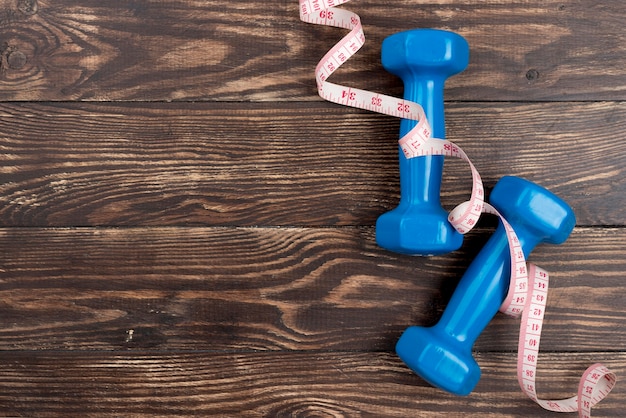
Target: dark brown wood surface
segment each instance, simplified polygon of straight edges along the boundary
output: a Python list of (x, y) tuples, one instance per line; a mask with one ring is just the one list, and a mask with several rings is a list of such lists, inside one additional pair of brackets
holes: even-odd
[[(0, 416), (198, 416), (552, 417), (518, 390), (515, 361), (519, 321), (497, 314), (473, 348), (484, 375), (470, 397), (457, 397), (433, 388), (411, 372), (395, 355), (394, 344), (406, 326), (436, 323), (461, 276), (492, 231), (496, 221), (486, 220), (468, 235), (461, 250), (437, 257), (409, 257), (385, 251), (375, 244), (375, 220), (398, 203), (397, 119), (327, 103), (318, 98), (312, 72), (319, 58), (346, 32), (299, 22), (297, 1), (86, 0), (0, 0)], [(469, 69), (449, 81), (446, 91), (447, 136), (465, 149), (481, 173), (488, 191), (504, 175), (522, 176), (549, 188), (570, 203), (577, 214), (577, 226), (565, 245), (538, 247), (530, 259), (551, 272), (552, 281), (539, 361), (538, 391), (542, 398), (574, 396), (578, 378), (588, 365), (601, 361), (622, 377), (626, 371), (626, 53), (626, 4), (617, 0), (388, 1), (356, 0), (342, 6), (360, 14), (368, 42), (333, 78), (336, 82), (401, 96), (402, 83), (380, 67), (380, 42), (393, 33), (422, 26), (454, 30), (467, 38), (472, 49)], [(464, 163), (447, 160), (441, 202), (449, 209), (469, 196), (470, 172)], [(622, 417), (626, 410), (626, 390), (620, 381), (614, 390), (594, 411), (593, 417)]]

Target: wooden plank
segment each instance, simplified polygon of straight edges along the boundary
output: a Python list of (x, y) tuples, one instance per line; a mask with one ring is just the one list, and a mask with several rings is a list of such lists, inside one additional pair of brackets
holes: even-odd
[[(20, 7), (21, 2), (1, 0), (0, 37), (3, 41), (0, 100), (167, 100), (272, 101), (315, 100), (316, 94), (312, 73), (317, 62), (346, 31), (309, 25), (299, 21), (297, 0), (269, 3), (260, 0), (241, 2), (174, 0), (131, 2), (105, 2), (90, 0), (28, 1), (37, 7)], [(382, 69), (379, 58), (381, 41), (394, 32), (416, 28), (433, 27), (457, 31), (469, 40), (472, 52), (471, 64), (466, 72), (451, 80), (448, 97), (454, 100), (624, 100), (626, 96), (626, 76), (622, 70), (626, 65), (623, 30), (626, 11), (621, 2), (518, 0), (487, 2), (445, 0), (418, 5), (408, 0), (397, 0), (383, 4), (373, 0), (363, 0), (344, 6), (361, 14), (368, 40), (363, 50), (338, 75), (336, 80), (385, 93), (401, 94), (400, 82)]]
[[(372, 228), (177, 228), (65, 229), (11, 228), (0, 230), (0, 316), (4, 325), (0, 329), (0, 350), (54, 349), (91, 350), (183, 349), (202, 350), (344, 350), (391, 351), (403, 330), (410, 325), (431, 325), (437, 321), (468, 264), (491, 231), (483, 230), (470, 234), (462, 251), (439, 257), (409, 257), (383, 251), (375, 244)], [(577, 228), (565, 245), (540, 247), (531, 259), (552, 273), (552, 284), (542, 342), (544, 351), (590, 351), (609, 350), (626, 345), (626, 313), (623, 309), (626, 291), (623, 287), (625, 228)], [(477, 341), (477, 351), (516, 351), (520, 321), (498, 315)]]
[[(245, 226), (267, 225), (318, 226), (373, 225), (379, 215), (398, 205), (397, 119), (321, 102), (313, 104), (187, 104), (183, 103), (131, 104), (4, 104), (0, 106), (0, 225), (5, 226), (94, 226), (182, 225)], [(472, 158), (488, 189), (503, 175), (521, 175), (555, 191), (574, 207), (580, 225), (624, 225), (623, 200), (626, 190), (624, 133), (626, 129), (626, 103), (603, 102), (595, 103), (453, 103), (448, 106), (448, 137), (463, 147)], [(469, 197), (470, 173), (464, 162), (449, 160), (441, 196), (445, 206), (451, 208)]]
[[(10, 416), (80, 416), (84, 417), (178, 415), (273, 417), (310, 416), (332, 416), (439, 417), (443, 415), (454, 417), (553, 417), (555, 412), (546, 412), (520, 392), (515, 375), (515, 359), (513, 354), (477, 354), (483, 375), (474, 392), (467, 397), (457, 397), (431, 387), (412, 373), (393, 355), (386, 353), (322, 352), (315, 353), (295, 352), (228, 353), (196, 352), (192, 353), (48, 352), (4, 352), (0, 364), (0, 408)], [(550, 399), (575, 396), (577, 380), (589, 363), (589, 356), (572, 353), (551, 353), (543, 356), (538, 379), (539, 396)], [(618, 384), (610, 395), (593, 409), (593, 417), (619, 417), (624, 409), (625, 386)], [(607, 357), (606, 364), (621, 376), (626, 372), (626, 356), (622, 353), (595, 353), (600, 357)]]

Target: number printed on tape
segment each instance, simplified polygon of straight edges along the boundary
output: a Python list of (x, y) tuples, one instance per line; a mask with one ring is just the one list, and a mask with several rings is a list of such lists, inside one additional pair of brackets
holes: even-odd
[(509, 242), (511, 262), (511, 282), (508, 293), (500, 310), (507, 315), (521, 318), (518, 352), (518, 379), (520, 386), (527, 396), (547, 410), (559, 412), (578, 412), (581, 418), (591, 417), (591, 408), (609, 394), (616, 382), (616, 375), (601, 364), (594, 364), (585, 371), (580, 381), (577, 395), (564, 400), (543, 400), (538, 398), (536, 391), (536, 379), (540, 340), (549, 284), (549, 276), (546, 271), (532, 264), (527, 264), (515, 231), (495, 208), (484, 201), (484, 190), (480, 175), (464, 151), (454, 143), (446, 140), (432, 138), (432, 132), (423, 108), (417, 103), (394, 97), (331, 83), (326, 80), (364, 45), (365, 37), (359, 16), (351, 11), (336, 7), (350, 0), (299, 0), (301, 20), (308, 23), (330, 26), (350, 31), (322, 57), (315, 69), (315, 76), (319, 94), (323, 99), (339, 104), (372, 111), (400, 118), (416, 120), (417, 124), (410, 132), (399, 140), (399, 145), (406, 157), (411, 158), (427, 155), (443, 155), (462, 159), (470, 165), (473, 182), (472, 191), (469, 201), (461, 203), (450, 212), (448, 219), (458, 232), (465, 234), (474, 227), (482, 213), (492, 214), (499, 217), (505, 228)]

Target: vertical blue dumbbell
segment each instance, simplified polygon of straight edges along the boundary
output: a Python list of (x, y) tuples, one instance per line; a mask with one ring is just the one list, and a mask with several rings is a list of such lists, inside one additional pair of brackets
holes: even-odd
[[(480, 379), (480, 368), (472, 356), (472, 346), (479, 335), (500, 308), (508, 292), (510, 277), (510, 258), (508, 242), (504, 228), (501, 224), (468, 268), (455, 291), (439, 322), (433, 327), (410, 326), (403, 334), (396, 345), (396, 351), (402, 360), (415, 372), (432, 385), (458, 395), (468, 395)], [(535, 184), (517, 177), (503, 177), (492, 190), (490, 202), (508, 221), (518, 236), (523, 251), (526, 257), (537, 244), (544, 242), (558, 244), (565, 241), (575, 226), (575, 217), (571, 208), (561, 199), (547, 190)]]
[[(414, 255), (431, 255), (448, 253), (461, 247), (463, 237), (448, 223), (446, 211), (440, 205), (440, 190), (444, 156), (425, 156), (408, 159), (399, 151), (400, 179), (400, 202), (396, 208), (380, 216), (376, 224), (376, 242), (382, 247), (395, 252)], [(435, 138), (445, 138), (444, 102), (443, 95), (445, 81), (448, 77), (464, 70), (469, 63), (469, 45), (461, 35), (447, 31), (428, 29), (418, 29), (395, 34), (385, 39), (382, 45), (382, 65), (388, 71), (400, 77), (404, 83), (404, 98), (419, 103), (424, 109)], [(418, 123), (414, 120), (402, 119), (400, 127), (400, 138), (408, 132)]]

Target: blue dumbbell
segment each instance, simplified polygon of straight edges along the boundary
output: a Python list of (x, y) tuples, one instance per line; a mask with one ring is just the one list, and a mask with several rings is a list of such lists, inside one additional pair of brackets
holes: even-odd
[[(431, 255), (448, 253), (461, 247), (463, 237), (448, 223), (446, 211), (440, 205), (440, 190), (444, 156), (426, 156), (407, 159), (400, 149), (399, 155), (400, 177), (400, 202), (396, 208), (380, 216), (376, 224), (376, 241), (382, 248), (401, 253), (415, 255)], [(461, 35), (447, 31), (428, 29), (418, 29), (395, 34), (385, 39), (382, 45), (382, 64), (386, 70), (400, 77), (404, 83), (404, 98), (419, 103), (424, 109), (431, 126), (434, 138), (445, 138), (444, 102), (443, 93), (445, 80), (450, 76), (463, 71), (469, 63), (469, 45)], [(415, 120), (401, 119), (400, 138), (409, 132), (416, 124)]]
[[(396, 345), (396, 351), (402, 360), (415, 372), (432, 385), (458, 395), (468, 395), (480, 379), (480, 368), (472, 356), (472, 346), (479, 335), (498, 311), (508, 292), (510, 277), (510, 254), (505, 230), (501, 223), (493, 235), (470, 265), (457, 287), (439, 322), (433, 327), (412, 326), (405, 331)], [(503, 177), (496, 185), (490, 196), (491, 204), (504, 216), (516, 232), (526, 257), (536, 245), (543, 242), (557, 244), (564, 242), (575, 226), (575, 216), (571, 208), (560, 198), (538, 185), (517, 177)]]

